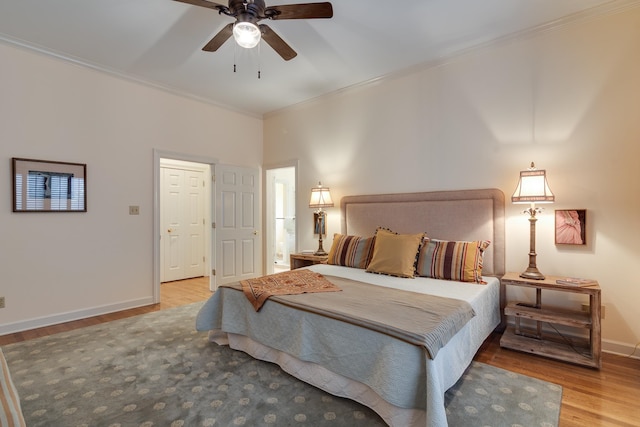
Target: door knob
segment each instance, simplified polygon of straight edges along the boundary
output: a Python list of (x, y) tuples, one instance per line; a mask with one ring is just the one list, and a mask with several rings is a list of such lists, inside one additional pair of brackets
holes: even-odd
[(253, 233), (253, 235), (258, 235), (258, 231), (256, 230), (254, 230)]

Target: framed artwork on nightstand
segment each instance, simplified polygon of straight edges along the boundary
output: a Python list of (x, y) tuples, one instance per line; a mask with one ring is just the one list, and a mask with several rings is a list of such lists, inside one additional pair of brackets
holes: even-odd
[(568, 210), (555, 210), (555, 244), (580, 245), (586, 245), (586, 209), (570, 209)]
[(314, 234), (322, 234), (324, 237), (326, 234), (326, 215), (323, 211), (323, 214), (319, 214), (318, 212), (314, 212)]

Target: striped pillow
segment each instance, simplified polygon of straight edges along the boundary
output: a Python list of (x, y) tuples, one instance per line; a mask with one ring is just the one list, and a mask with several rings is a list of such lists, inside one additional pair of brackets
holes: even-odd
[(490, 241), (447, 241), (431, 239), (421, 248), (418, 256), (417, 267), (417, 273), (419, 276), (458, 281), (469, 282), (482, 283), (483, 252), (490, 245)]
[(327, 263), (330, 264), (365, 269), (368, 265), (372, 257), (374, 237), (364, 237), (344, 235), (335, 232), (331, 249), (330, 249)]
[(17, 392), (10, 376), (8, 367), (0, 348), (0, 426), (17, 427), (25, 427), (26, 425), (23, 417)]

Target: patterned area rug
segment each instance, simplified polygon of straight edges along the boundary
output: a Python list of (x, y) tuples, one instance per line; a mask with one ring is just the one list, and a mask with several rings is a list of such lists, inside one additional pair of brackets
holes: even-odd
[[(384, 422), (371, 410), (350, 400), (331, 396), (286, 374), (276, 365), (255, 360), (243, 353), (208, 342), (207, 334), (194, 331), (195, 316), (202, 303), (161, 311), (5, 346), (3, 350), (22, 401), (22, 408), (29, 427), (45, 426), (50, 427), (85, 426), (98, 427), (205, 426), (385, 426)], [(449, 426), (485, 425), (490, 426), (557, 426), (562, 391), (559, 386), (474, 362), (459, 383), (446, 393)]]

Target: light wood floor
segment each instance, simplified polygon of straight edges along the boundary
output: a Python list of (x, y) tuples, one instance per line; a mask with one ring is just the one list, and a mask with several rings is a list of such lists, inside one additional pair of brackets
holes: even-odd
[(110, 321), (170, 308), (208, 299), (212, 294), (209, 290), (209, 277), (202, 277), (193, 279), (163, 283), (162, 282), (160, 291), (161, 299), (160, 303), (84, 319), (7, 335), (0, 336), (0, 346), (61, 332)]
[[(601, 370), (595, 370), (509, 350), (500, 348), (499, 344), (500, 334), (496, 333), (489, 337), (475, 357), (477, 361), (561, 385), (563, 390), (560, 427), (621, 426), (625, 427), (640, 426), (640, 360), (608, 354), (603, 354), (603, 365)], [(0, 346), (95, 324), (183, 305), (207, 299), (212, 294), (208, 289), (208, 278), (199, 278), (188, 280), (161, 284), (161, 303), (153, 305), (38, 329), (8, 335), (0, 336)]]

